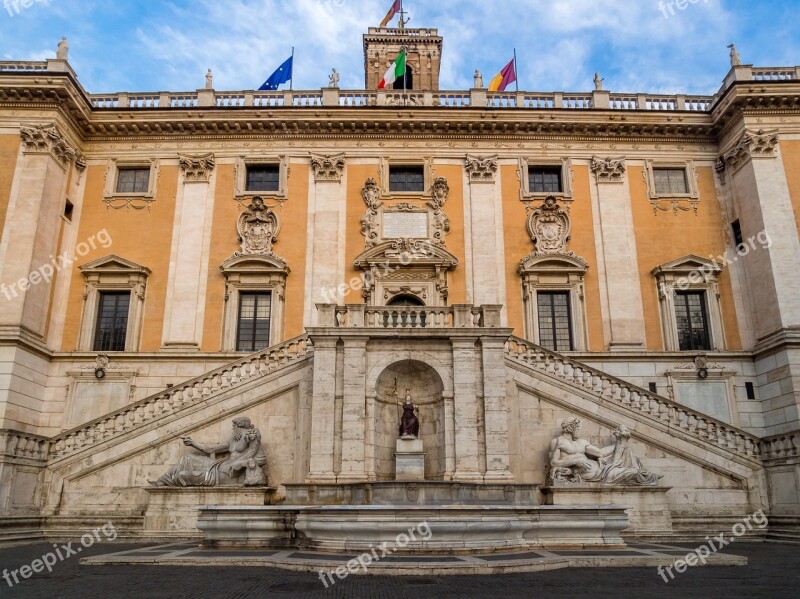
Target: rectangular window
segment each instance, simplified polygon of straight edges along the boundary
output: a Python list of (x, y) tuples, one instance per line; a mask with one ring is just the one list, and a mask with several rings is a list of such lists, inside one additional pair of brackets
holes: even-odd
[(675, 293), (675, 309), (680, 351), (701, 350), (710, 350), (710, 340), (708, 328), (708, 322), (705, 298), (705, 291), (681, 291)]
[(650, 382), (648, 385), (649, 391), (654, 394), (657, 393), (657, 383), (655, 382)]
[(71, 201), (67, 199), (65, 202), (64, 210), (63, 214), (65, 219), (71, 223), (73, 217), (74, 207)]
[(573, 345), (570, 304), (570, 292), (537, 292), (539, 340), (540, 345), (553, 351), (573, 351)]
[(392, 166), (389, 168), (390, 192), (424, 192), (424, 166)]
[(656, 193), (660, 195), (672, 195), (677, 194), (684, 195), (689, 193), (687, 177), (686, 176), (686, 170), (681, 168), (658, 168), (653, 170), (654, 180)]
[(742, 231), (740, 222), (737, 218), (731, 225), (731, 227), (734, 239), (735, 247), (738, 248), (744, 243)]
[(148, 193), (150, 180), (150, 167), (136, 167), (134, 168), (120, 168), (118, 171), (116, 193)]
[(529, 167), (528, 173), (529, 175), (529, 191), (532, 193), (559, 193), (563, 191), (562, 184), (562, 169), (559, 167)]
[(276, 164), (272, 165), (256, 165), (248, 166), (246, 170), (247, 179), (246, 180), (246, 191), (251, 192), (276, 192), (280, 191), (280, 166)]
[(125, 351), (130, 301), (130, 292), (101, 292), (99, 294), (99, 301), (93, 351)]
[(746, 391), (746, 395), (748, 400), (755, 400), (756, 398), (754, 386), (755, 385), (751, 382), (746, 382), (745, 385)]
[(245, 351), (252, 352), (269, 347), (271, 302), (271, 292), (261, 292), (251, 293), (239, 293), (239, 308), (236, 351)]

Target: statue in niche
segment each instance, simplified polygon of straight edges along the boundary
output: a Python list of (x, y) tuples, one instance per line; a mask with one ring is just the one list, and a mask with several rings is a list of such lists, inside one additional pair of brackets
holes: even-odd
[(630, 432), (624, 425), (619, 426), (613, 433), (615, 440), (613, 444), (600, 448), (593, 446), (588, 440), (579, 438), (578, 433), (581, 423), (578, 418), (567, 418), (561, 424), (562, 434), (551, 441), (549, 451), (551, 483), (555, 485), (566, 483), (598, 483), (602, 485), (647, 486), (656, 486), (662, 476), (648, 472), (637, 457), (633, 455), (629, 446)]
[[(205, 446), (195, 442), (189, 436), (181, 438), (184, 444), (202, 453), (191, 453), (182, 457), (181, 461), (152, 484), (161, 487), (230, 486), (250, 486), (265, 485), (267, 481), (263, 468), (266, 463), (266, 453), (261, 443), (261, 434), (248, 417), (241, 416), (233, 419), (233, 431), (227, 442), (211, 446)], [(222, 458), (215, 457), (220, 453), (227, 453), (228, 457)]]
[[(417, 415), (418, 407), (414, 403), (410, 394), (410, 390), (406, 388), (406, 392), (402, 407), (403, 411), (399, 428), (399, 433), (401, 437), (409, 437), (418, 438), (420, 423)], [(395, 389), (395, 397), (397, 397), (397, 393)]]

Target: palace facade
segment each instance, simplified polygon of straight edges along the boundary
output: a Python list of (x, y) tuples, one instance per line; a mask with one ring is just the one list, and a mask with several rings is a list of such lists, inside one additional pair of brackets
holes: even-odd
[[(260, 428), (267, 455), (267, 475), (279, 498), (285, 486), (395, 480), (396, 391), (418, 402), (427, 481), (545, 486), (549, 443), (566, 417), (580, 417), (584, 436), (603, 440), (621, 423), (631, 430), (631, 446), (651, 470), (663, 476), (669, 525), (634, 522), (641, 535), (706, 536), (709, 525), (765, 509), (773, 538), (797, 537), (800, 510), (800, 67), (764, 68), (734, 64), (714, 97), (611, 92), (601, 89), (583, 93), (489, 92), (480, 85), (462, 92), (438, 88), (443, 41), (435, 29), (374, 29), (364, 36), (365, 92), (328, 87), (311, 91), (221, 92), (209, 85), (194, 92), (92, 94), (83, 89), (63, 50), (55, 60), (0, 64), (0, 538), (28, 538), (80, 528), (86, 521), (113, 519), (128, 535), (196, 535), (190, 511), (170, 519), (153, 511), (163, 497), (149, 488), (184, 451), (179, 438), (222, 439), (232, 417), (245, 414)], [(372, 91), (403, 45), (409, 49), (406, 89)]]

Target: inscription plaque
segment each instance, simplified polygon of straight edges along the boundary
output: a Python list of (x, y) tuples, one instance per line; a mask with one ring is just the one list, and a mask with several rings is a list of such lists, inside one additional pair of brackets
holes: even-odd
[(428, 223), (428, 212), (383, 212), (383, 237), (388, 239), (411, 238), (426, 238), (429, 236)]

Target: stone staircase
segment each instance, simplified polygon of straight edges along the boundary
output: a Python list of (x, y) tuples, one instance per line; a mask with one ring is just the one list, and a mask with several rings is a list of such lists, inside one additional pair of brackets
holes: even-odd
[(285, 342), (259, 351), (190, 380), (143, 399), (51, 438), (46, 458), (51, 464), (85, 451), (110, 439), (146, 426), (162, 418), (193, 407), (217, 393), (229, 391), (313, 355), (313, 347), (307, 335), (302, 335)]
[(667, 428), (671, 434), (702, 445), (709, 445), (751, 463), (761, 464), (762, 451), (770, 451), (766, 446), (762, 448), (761, 439), (747, 432), (689, 408), (676, 402), (615, 377), (561, 354), (553, 352), (517, 337), (510, 337), (505, 346), (505, 354), (508, 362), (535, 370), (539, 376), (544, 375), (580, 389), (593, 396), (598, 403), (612, 403), (629, 411), (635, 412), (638, 417)]

